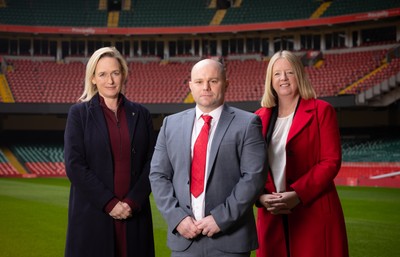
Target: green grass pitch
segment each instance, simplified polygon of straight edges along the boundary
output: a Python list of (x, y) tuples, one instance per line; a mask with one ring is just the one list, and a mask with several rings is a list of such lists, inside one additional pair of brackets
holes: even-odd
[[(69, 181), (64, 178), (38, 178), (32, 179), (0, 178), (0, 257), (61, 257), (64, 253), (65, 240), (67, 221), (67, 214), (69, 187)], [(382, 257), (397, 256), (400, 251), (400, 189), (386, 188), (356, 187), (338, 187), (339, 194), (341, 199), (345, 215), (349, 241), (350, 257)], [(154, 230), (157, 257), (168, 257), (170, 253), (166, 245), (166, 224), (156, 207), (152, 199)]]

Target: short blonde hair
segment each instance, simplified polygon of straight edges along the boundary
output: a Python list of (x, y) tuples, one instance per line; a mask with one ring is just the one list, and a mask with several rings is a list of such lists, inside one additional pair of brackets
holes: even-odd
[(128, 67), (126, 61), (120, 53), (115, 47), (104, 47), (95, 51), (90, 58), (86, 66), (86, 69), (84, 85), (84, 92), (77, 101), (83, 102), (90, 101), (94, 95), (98, 92), (96, 85), (92, 83), (92, 79), (94, 75), (97, 64), (100, 59), (104, 57), (111, 57), (117, 59), (120, 65), (120, 69), (122, 74), (122, 82), (121, 93), (125, 92), (124, 91), (124, 87), (126, 80), (128, 76)]
[(308, 78), (303, 65), (299, 57), (287, 50), (283, 50), (276, 53), (272, 56), (269, 62), (266, 73), (265, 87), (261, 102), (261, 106), (269, 108), (276, 106), (278, 101), (277, 94), (273, 88), (272, 83), (273, 74), (272, 73), (274, 64), (277, 60), (282, 58), (288, 60), (292, 67), (294, 71), (298, 86), (299, 93), (301, 98), (306, 99), (316, 98), (316, 93), (311, 83)]

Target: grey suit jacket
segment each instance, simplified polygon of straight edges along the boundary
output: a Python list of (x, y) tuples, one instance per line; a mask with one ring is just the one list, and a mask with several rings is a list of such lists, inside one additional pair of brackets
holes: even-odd
[[(218, 234), (214, 235), (211, 240), (216, 248), (228, 252), (246, 252), (256, 249), (258, 245), (254, 215), (252, 206), (260, 193), (266, 181), (266, 151), (265, 142), (261, 130), (261, 120), (254, 114), (225, 105), (223, 109), (211, 146), (209, 159), (207, 183), (205, 199), (205, 215), (212, 215), (221, 230)], [(195, 108), (165, 117), (159, 134), (151, 164), (150, 179), (153, 194), (158, 208), (168, 223), (168, 246), (175, 251), (183, 251), (188, 248), (192, 241), (180, 236), (176, 229), (177, 225), (187, 216), (193, 216), (191, 208), (190, 180), (191, 160), (191, 138), (195, 115)]]

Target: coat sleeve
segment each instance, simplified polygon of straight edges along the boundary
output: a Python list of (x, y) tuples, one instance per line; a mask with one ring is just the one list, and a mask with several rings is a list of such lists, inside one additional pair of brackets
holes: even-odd
[(158, 208), (166, 220), (170, 230), (173, 232), (177, 225), (189, 214), (182, 209), (176, 196), (173, 183), (174, 170), (169, 158), (170, 153), (168, 151), (167, 143), (169, 124), (168, 125), (169, 117), (166, 117), (160, 130), (156, 144), (155, 149), (151, 163), (150, 175), (149, 175), (152, 191)]
[[(261, 122), (259, 117), (255, 115), (249, 119), (245, 133), (243, 133), (244, 136), (241, 142), (237, 139), (236, 144), (241, 146), (241, 150), (238, 156), (239, 167), (236, 167), (240, 171), (240, 176), (237, 183), (233, 187), (230, 194), (223, 203), (216, 206), (211, 212), (216, 222), (222, 231), (226, 231), (237, 223), (254, 204), (262, 191), (267, 176), (266, 167), (266, 153), (265, 142), (261, 130)], [(231, 164), (236, 161), (231, 161), (233, 162), (224, 164), (226, 172), (232, 172), (235, 167)], [(222, 156), (227, 153), (221, 153)], [(222, 166), (220, 171), (224, 170)]]
[(131, 189), (127, 196), (128, 199), (135, 203), (135, 207), (139, 210), (148, 203), (149, 197), (151, 190), (149, 179), (150, 165), (151, 159), (154, 151), (155, 137), (153, 127), (152, 119), (150, 113), (146, 110), (141, 110), (141, 119), (139, 120), (140, 126), (138, 130), (134, 132), (135, 136), (133, 142), (135, 146), (132, 151), (134, 152), (132, 160), (134, 164), (133, 166), (134, 172), (138, 172), (139, 174), (138, 178), (136, 179), (135, 184)]
[(67, 120), (64, 136), (64, 154), (66, 173), (70, 181), (73, 188), (78, 191), (80, 195), (84, 195), (96, 208), (103, 209), (108, 201), (113, 198), (114, 195), (110, 189), (99, 179), (94, 171), (89, 167), (87, 160), (87, 152), (85, 148), (84, 138), (85, 136), (86, 109), (83, 103), (79, 105), (73, 105), (70, 109)]
[(315, 139), (315, 143), (308, 146), (306, 151), (308, 156), (304, 156), (304, 160), (309, 160), (316, 159), (315, 163), (300, 178), (290, 185), (292, 189), (294, 189), (299, 196), (301, 200), (305, 205), (311, 202), (321, 195), (329, 186), (333, 185), (333, 181), (340, 169), (341, 163), (341, 149), (339, 128), (338, 126), (335, 109), (327, 103), (320, 101), (318, 101), (316, 105), (316, 130), (314, 135)]

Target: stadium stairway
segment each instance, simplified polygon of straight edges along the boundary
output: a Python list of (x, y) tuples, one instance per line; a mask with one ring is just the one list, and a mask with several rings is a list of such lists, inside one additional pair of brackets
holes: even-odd
[[(24, 175), (28, 174), (27, 170), (26, 170), (13, 153), (11, 150), (6, 147), (0, 147), (1, 152), (2, 152), (9, 162), (12, 167), (18, 172), (18, 174), (12, 173), (14, 174), (3, 174), (8, 176), (11, 175)], [(2, 174), (0, 171), (0, 175)]]
[(0, 96), (3, 102), (6, 103), (13, 103), (15, 102), (11, 91), (5, 76), (4, 74), (0, 74)]
[(332, 2), (333, 1), (323, 1), (322, 3), (317, 9), (311, 16), (310, 18), (313, 19), (321, 17), (326, 10), (328, 9)]

